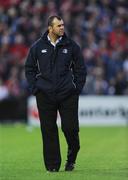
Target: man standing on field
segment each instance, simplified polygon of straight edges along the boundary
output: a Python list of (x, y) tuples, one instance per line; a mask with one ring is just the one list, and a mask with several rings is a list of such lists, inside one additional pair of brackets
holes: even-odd
[(79, 135), (78, 108), (78, 103), (79, 95), (84, 85), (86, 78), (86, 71), (81, 51), (78, 45), (65, 34), (64, 29), (64, 23), (61, 17), (57, 16), (51, 16), (48, 20), (48, 29), (41, 38), (34, 43), (31, 47), (26, 61), (25, 68), (26, 77), (28, 81), (31, 92), (36, 96), (37, 105), (39, 113), (41, 130), (43, 143), (43, 149), (44, 161), (47, 171), (51, 172), (55, 172), (59, 171), (61, 163), (60, 143), (59, 142), (58, 129), (56, 121), (57, 121), (57, 111), (59, 111), (61, 119), (61, 126), (68, 146), (67, 155), (67, 160), (65, 166), (65, 171), (72, 171), (74, 168), (76, 162), (77, 154), (80, 148)]

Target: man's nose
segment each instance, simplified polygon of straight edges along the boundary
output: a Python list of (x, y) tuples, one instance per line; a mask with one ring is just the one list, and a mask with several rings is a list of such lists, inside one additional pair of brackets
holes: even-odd
[(64, 25), (60, 25), (62, 26), (59, 28), (64, 29)]

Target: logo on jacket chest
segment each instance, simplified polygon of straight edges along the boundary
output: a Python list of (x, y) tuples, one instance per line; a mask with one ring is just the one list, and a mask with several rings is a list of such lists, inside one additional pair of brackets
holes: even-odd
[(47, 49), (42, 49), (41, 52), (43, 53), (47, 53)]
[[(68, 48), (67, 50), (66, 48), (62, 50), (62, 53), (67, 54), (68, 52)], [(43, 49), (42, 48), (41, 53), (47, 53), (47, 49)]]
[(68, 53), (68, 49), (64, 49), (61, 51), (65, 54), (67, 54)]

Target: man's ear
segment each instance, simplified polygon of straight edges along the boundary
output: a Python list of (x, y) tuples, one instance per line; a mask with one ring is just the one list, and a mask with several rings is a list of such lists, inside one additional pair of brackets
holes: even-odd
[(48, 26), (48, 31), (50, 32), (52, 30), (52, 26)]

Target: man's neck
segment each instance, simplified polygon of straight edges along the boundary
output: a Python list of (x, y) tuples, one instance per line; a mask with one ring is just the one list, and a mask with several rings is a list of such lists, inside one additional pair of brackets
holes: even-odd
[(58, 38), (59, 40), (59, 37), (53, 34), (49, 33), (48, 34), (48, 35), (50, 39), (51, 42), (55, 44), (57, 40)]

